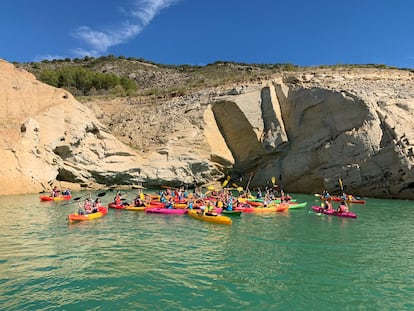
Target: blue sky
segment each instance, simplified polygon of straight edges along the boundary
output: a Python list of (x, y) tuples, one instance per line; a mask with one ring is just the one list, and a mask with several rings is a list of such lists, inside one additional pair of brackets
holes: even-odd
[(346, 64), (383, 64), (404, 68), (414, 68), (414, 1), (406, 0), (298, 0), (294, 1), (264, 0), (70, 0), (7, 0), (2, 3), (0, 14), (0, 57), (9, 61), (25, 62), (56, 58), (112, 55), (141, 58), (158, 63), (204, 65), (220, 60), (250, 63), (290, 63), (302, 66)]

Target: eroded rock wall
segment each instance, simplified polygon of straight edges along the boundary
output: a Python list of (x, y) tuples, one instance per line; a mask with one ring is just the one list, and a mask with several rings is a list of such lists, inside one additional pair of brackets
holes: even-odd
[(96, 100), (81, 104), (65, 91), (41, 84), (32, 75), (0, 60), (0, 154), (4, 164), (0, 168), (0, 194), (36, 192), (49, 189), (51, 183), (66, 182), (74, 187), (106, 187), (116, 184), (134, 184), (141, 181), (148, 186), (194, 184), (198, 185), (216, 181), (218, 186), (226, 175), (230, 175), (233, 181), (245, 187), (248, 182), (251, 188), (268, 186), (274, 175), (277, 183), (289, 192), (316, 193), (325, 188), (331, 191), (339, 191), (338, 178), (342, 178), (346, 191), (363, 196), (413, 199), (414, 177), (412, 172), (414, 132), (412, 127), (414, 104), (414, 78), (412, 72), (397, 70), (321, 70), (276, 74), (270, 79), (201, 90), (184, 96), (154, 102), (139, 98), (123, 98)]
[[(325, 188), (331, 191), (339, 191), (339, 177), (345, 182), (345, 191), (361, 195), (379, 197), (394, 197), (410, 199), (414, 198), (413, 186), (414, 176), (412, 172), (413, 156), (413, 134), (412, 120), (414, 105), (414, 86), (412, 73), (397, 71), (385, 72), (377, 71), (373, 73), (360, 72), (350, 73), (309, 74), (305, 75), (298, 74), (286, 76), (283, 81), (274, 80), (271, 84), (261, 86), (257, 93), (260, 97), (260, 106), (253, 100), (250, 108), (255, 107), (257, 113), (250, 113), (250, 120), (255, 119), (254, 115), (261, 116), (262, 123), (247, 122), (248, 118), (226, 119), (226, 126), (222, 128), (224, 137), (232, 129), (242, 126), (243, 130), (234, 131), (249, 139), (244, 139), (237, 135), (237, 139), (227, 139), (235, 160), (236, 175), (243, 171), (245, 181), (252, 172), (251, 187), (267, 185), (274, 175), (286, 190), (293, 192), (303, 192), (310, 193), (319, 192)], [(243, 107), (238, 101), (237, 95), (215, 104)], [(216, 121), (220, 123), (227, 111), (218, 106)], [(246, 134), (254, 128), (257, 133), (258, 141), (254, 141), (253, 136)], [(249, 150), (255, 150), (255, 153), (245, 153)], [(234, 148), (231, 144), (236, 144), (239, 148)], [(277, 96), (270, 96), (273, 91)]]
[(75, 189), (82, 186), (93, 187), (100, 183), (104, 184), (122, 182), (129, 179), (135, 175), (134, 171), (143, 163), (142, 159), (132, 150), (115, 139), (94, 116), (90, 110), (75, 100), (72, 95), (61, 89), (57, 89), (39, 82), (30, 74), (24, 71), (16, 69), (13, 65), (0, 60), (0, 155), (2, 162), (0, 169), (0, 194), (31, 193), (50, 190), (52, 184), (60, 186), (63, 182), (65, 186), (70, 186)]

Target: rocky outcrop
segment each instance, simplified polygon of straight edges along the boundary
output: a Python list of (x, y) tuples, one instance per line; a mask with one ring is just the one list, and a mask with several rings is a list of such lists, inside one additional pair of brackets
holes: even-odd
[(118, 141), (94, 116), (90, 110), (75, 100), (72, 95), (62, 89), (56, 89), (39, 82), (30, 74), (24, 71), (16, 69), (13, 65), (0, 60), (0, 150), (2, 162), (0, 169), (0, 194), (9, 194), (48, 191), (52, 184), (70, 186), (74, 188), (85, 187), (93, 187), (102, 184), (120, 183), (133, 178), (136, 174), (136, 170), (143, 161), (134, 151)]
[[(235, 156), (235, 168), (242, 172), (245, 179), (250, 175), (245, 172), (253, 173), (252, 186), (265, 185), (274, 175), (285, 188), (292, 192), (318, 192), (325, 188), (331, 191), (339, 190), (338, 178), (343, 178), (347, 192), (368, 196), (383, 197), (414, 198), (413, 186), (414, 176), (411, 169), (413, 162), (413, 142), (412, 115), (414, 107), (414, 74), (404, 71), (353, 72), (298, 74), (286, 76), (282, 81), (274, 80), (259, 88), (255, 93), (259, 98), (250, 101), (249, 110), (242, 114), (246, 117), (227, 118), (222, 129), (224, 136), (231, 135), (231, 129), (242, 127), (244, 131), (236, 130), (243, 138), (231, 139), (230, 148)], [(241, 94), (238, 98), (221, 100), (214, 105), (235, 105), (242, 110), (244, 105)], [(214, 110), (220, 115), (229, 115), (228, 111), (218, 108)], [(254, 130), (262, 134), (256, 142), (252, 134)], [(218, 115), (216, 119), (220, 123), (223, 117)], [(277, 96), (269, 96), (273, 91)]]
[(266, 80), (199, 90), (188, 95), (169, 99), (150, 100), (146, 97), (93, 100), (81, 104), (64, 90), (51, 88), (35, 80), (33, 76), (4, 62), (0, 62), (1, 152), (5, 163), (0, 170), (0, 180), (4, 186), (1, 194), (40, 191), (49, 187), (50, 182), (66, 182), (87, 187), (104, 187), (114, 184), (132, 184), (142, 181), (146, 186), (192, 184), (203, 184), (213, 181), (219, 182), (228, 174), (236, 184), (245, 186), (249, 182), (250, 188), (267, 186), (275, 176), (277, 183), (289, 192), (315, 193), (322, 190), (339, 191), (338, 179), (342, 178), (346, 192), (365, 196), (414, 199), (414, 177), (412, 172), (414, 132), (411, 125), (414, 106), (414, 74), (408, 71), (362, 69), (312, 70), (276, 74)]

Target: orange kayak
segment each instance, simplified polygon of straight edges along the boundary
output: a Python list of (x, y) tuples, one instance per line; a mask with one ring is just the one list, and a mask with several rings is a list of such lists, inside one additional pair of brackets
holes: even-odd
[(285, 211), (289, 209), (289, 204), (285, 203), (280, 203), (282, 204), (273, 204), (268, 207), (237, 207), (233, 210), (241, 210), (242, 212), (251, 213), (258, 213), (277, 212), (281, 212)]
[(46, 196), (40, 196), (40, 201), (57, 201), (70, 200), (72, 196), (70, 195), (65, 195), (54, 197), (48, 195)]
[(106, 215), (108, 211), (108, 209), (104, 207), (100, 207), (98, 210), (98, 212), (92, 213), (90, 214), (80, 215), (77, 213), (75, 213), (68, 215), (68, 218), (69, 222), (82, 221), (90, 220), (100, 218)]

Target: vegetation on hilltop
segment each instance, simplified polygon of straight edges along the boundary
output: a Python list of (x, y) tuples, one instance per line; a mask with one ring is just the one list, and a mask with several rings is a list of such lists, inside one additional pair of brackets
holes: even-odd
[[(48, 84), (66, 89), (76, 96), (110, 95), (121, 96), (137, 95), (161, 98), (180, 96), (199, 89), (237, 83), (242, 83), (263, 80), (283, 71), (295, 71), (305, 68), (290, 64), (251, 64), (223, 61), (219, 61), (205, 66), (183, 65), (164, 65), (138, 58), (109, 55), (96, 58), (87, 56), (83, 58), (46, 60), (40, 62), (20, 63), (14, 64), (31, 72), (40, 80)], [(312, 67), (313, 69), (320, 68), (370, 68), (389, 69), (393, 68), (385, 65), (367, 64), (369, 65), (341, 65)]]

